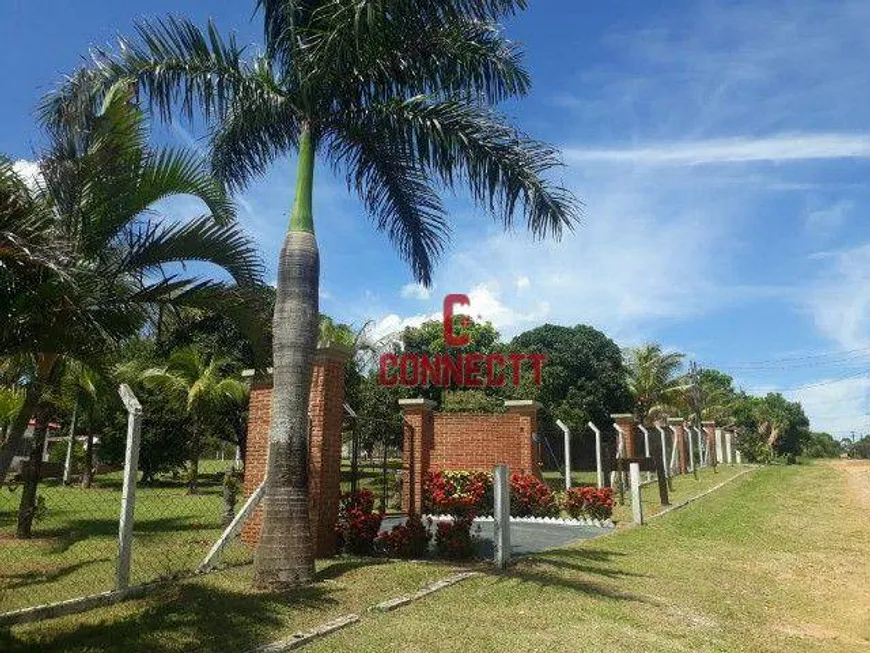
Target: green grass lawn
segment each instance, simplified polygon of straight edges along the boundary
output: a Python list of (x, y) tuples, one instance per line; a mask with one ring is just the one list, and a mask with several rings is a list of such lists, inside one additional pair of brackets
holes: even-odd
[[(870, 467), (814, 466), (760, 468), (685, 508), (637, 528), (523, 560), (504, 574), (490, 574), (454, 587), (391, 615), (376, 615), (307, 649), (310, 653), (333, 651), (729, 651), (867, 651), (870, 644), (870, 499), (867, 495)], [(859, 497), (854, 476), (863, 472), (864, 498)]]
[[(0, 488), (0, 612), (92, 594), (113, 588), (117, 557), (121, 488), (120, 472), (98, 477), (93, 488), (84, 490), (77, 486), (65, 487), (51, 480), (40, 484), (39, 494), (44, 499), (45, 511), (34, 527), (34, 538), (30, 540), (14, 539), (16, 518), (21, 489)], [(200, 494), (187, 496), (183, 478), (160, 477), (153, 487), (139, 485), (137, 490), (131, 582), (135, 584), (173, 575), (190, 573), (202, 559), (222, 532), (221, 519), (222, 504), (220, 476), (228, 462), (206, 460), (201, 465)], [(250, 552), (240, 544), (228, 549), (228, 563), (250, 560)]]
[[(390, 614), (366, 612), (373, 603), (413, 591), (426, 582), (451, 573), (446, 565), (430, 563), (383, 563), (345, 558), (320, 563), (320, 583), (285, 595), (251, 592), (249, 566), (177, 583), (149, 597), (79, 615), (14, 628), (0, 639), (3, 651), (242, 651), (349, 612), (361, 613), (363, 621), (308, 647), (307, 651), (686, 651), (867, 651), (870, 644), (870, 465), (834, 463), (822, 465), (758, 468), (684, 508), (654, 520), (642, 528), (620, 529), (608, 536), (525, 558), (502, 574), (481, 566), (484, 574)], [(722, 467), (717, 475), (706, 469), (696, 482), (690, 474), (675, 480), (674, 504), (713, 486), (739, 470)], [(655, 485), (644, 489), (651, 513), (656, 506)]]

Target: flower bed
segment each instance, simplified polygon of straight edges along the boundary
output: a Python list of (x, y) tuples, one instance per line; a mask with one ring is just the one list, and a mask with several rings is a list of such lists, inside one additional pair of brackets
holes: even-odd
[(342, 495), (337, 522), (335, 528), (339, 549), (346, 553), (361, 555), (371, 555), (374, 551), (374, 544), (379, 532), (383, 514), (374, 512), (375, 496), (369, 489), (363, 489), (353, 493), (346, 493)]
[(556, 495), (548, 485), (533, 475), (512, 474), (510, 478), (511, 508), (511, 515), (519, 517), (552, 517), (559, 515), (560, 507)]
[(613, 492), (611, 488), (597, 488), (589, 486), (571, 488), (563, 494), (562, 501), (562, 507), (567, 514), (574, 518), (583, 518), (603, 520), (612, 517), (614, 502)]
[(456, 516), (474, 516), (492, 513), (493, 499), (492, 489), (493, 482), (491, 473), (480, 471), (448, 471), (429, 472), (424, 480), (423, 501), (425, 511), (440, 514), (448, 514)]
[(396, 525), (388, 532), (383, 532), (378, 535), (376, 541), (376, 549), (388, 557), (401, 558), (424, 558), (428, 553), (428, 547), (432, 536), (429, 528), (432, 523), (432, 519), (428, 518), (425, 523), (419, 516), (411, 514), (405, 523)]

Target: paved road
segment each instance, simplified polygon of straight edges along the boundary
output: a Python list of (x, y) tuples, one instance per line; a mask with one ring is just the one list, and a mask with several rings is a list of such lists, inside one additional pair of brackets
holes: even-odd
[[(608, 532), (612, 529), (591, 526), (522, 522), (511, 522), (511, 551), (513, 556), (522, 555), (564, 546), (579, 540), (591, 539)], [(476, 521), (472, 532), (479, 538), (478, 557), (489, 558), (493, 553), (493, 521)], [(388, 530), (402, 521), (403, 517), (386, 517), (382, 524), (382, 530)]]

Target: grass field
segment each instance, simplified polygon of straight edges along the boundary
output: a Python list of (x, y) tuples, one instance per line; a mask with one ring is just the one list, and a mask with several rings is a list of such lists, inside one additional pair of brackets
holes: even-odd
[[(242, 651), (348, 612), (363, 614), (362, 622), (305, 649), (309, 651), (604, 651), (867, 651), (870, 642), (870, 463), (837, 463), (756, 469), (692, 504), (638, 528), (619, 529), (612, 535), (524, 559), (501, 575), (483, 566), (484, 575), (384, 616), (366, 612), (368, 605), (412, 591), (424, 583), (450, 573), (451, 567), (436, 563), (379, 563), (351, 558), (321, 563), (317, 585), (287, 594), (252, 593), (248, 566), (178, 583), (146, 598), (83, 614), (15, 628), (0, 638), (3, 651)], [(719, 483), (736, 471), (721, 467), (718, 475), (707, 470), (697, 482), (689, 475), (675, 480), (674, 504)], [(643, 489), (650, 514), (658, 508), (655, 485)]]
[[(654, 520), (642, 528), (621, 529), (609, 536), (527, 558), (500, 575), (483, 566), (484, 575), (385, 616), (366, 612), (365, 608), (383, 599), (401, 595), (451, 571), (447, 565), (432, 563), (382, 563), (344, 558), (322, 564), (319, 584), (288, 594), (253, 593), (249, 588), (249, 566), (181, 582), (147, 598), (83, 614), (15, 628), (0, 637), (0, 649), (14, 651), (242, 651), (347, 612), (362, 613), (364, 621), (305, 649), (311, 651), (603, 651), (867, 651), (870, 643), (870, 464), (840, 462), (807, 466), (758, 468), (683, 509)], [(736, 470), (721, 469), (718, 475), (706, 471), (698, 482), (688, 476), (676, 479), (674, 503), (714, 486)], [(656, 508), (655, 485), (644, 489), (650, 513)]]
[[(15, 540), (15, 522), (21, 490), (0, 489), (0, 612), (61, 600), (112, 589), (116, 565), (121, 492), (121, 473), (113, 473), (98, 477), (92, 489), (84, 490), (76, 486), (65, 487), (53, 481), (44, 481), (38, 490), (45, 503), (45, 512), (34, 525), (34, 537), (30, 540)], [(199, 495), (187, 495), (183, 479), (160, 478), (155, 486), (138, 486), (135, 513), (133, 560), (131, 580), (134, 584), (191, 572), (202, 559), (221, 532), (222, 499), (220, 475), (228, 463), (203, 460)], [(251, 557), (240, 545), (229, 550), (230, 561), (241, 562)]]

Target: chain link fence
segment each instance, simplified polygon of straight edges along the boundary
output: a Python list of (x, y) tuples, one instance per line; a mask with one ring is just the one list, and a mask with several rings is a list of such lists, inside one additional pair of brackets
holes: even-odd
[[(119, 556), (119, 524), (122, 502), (123, 470), (97, 464), (90, 487), (83, 487), (81, 462), (74, 460), (67, 484), (63, 482), (64, 464), (51, 462), (62, 456), (67, 444), (53, 441), (44, 451), (30, 534), (22, 533), (20, 512), (27, 474), (26, 465), (35, 448), (31, 438), (18, 460), (14, 470), (0, 490), (0, 614), (115, 590)], [(157, 474), (145, 484), (140, 479), (136, 486), (129, 585), (136, 585), (194, 574), (243, 501), (240, 475), (233, 460), (206, 459), (199, 462), (199, 478), (193, 490), (185, 474)], [(237, 565), (252, 562), (253, 550), (233, 537), (222, 552), (221, 565)]]

